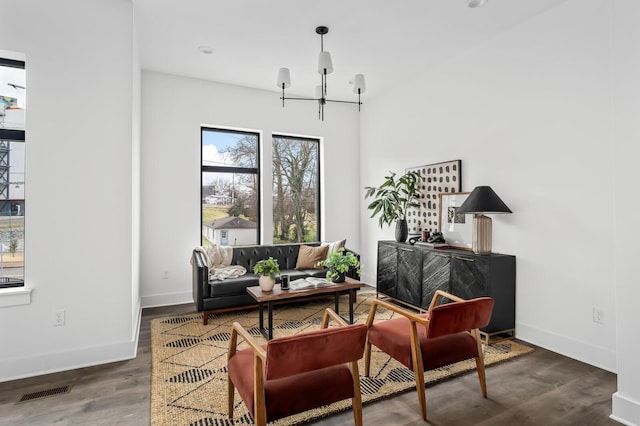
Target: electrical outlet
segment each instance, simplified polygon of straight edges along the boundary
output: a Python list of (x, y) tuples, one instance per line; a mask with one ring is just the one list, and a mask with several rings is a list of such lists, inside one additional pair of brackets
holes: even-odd
[(593, 309), (593, 321), (596, 323), (600, 324), (604, 324), (605, 322), (605, 314), (604, 309), (595, 307)]
[(60, 326), (65, 324), (65, 310), (56, 310), (58, 311), (54, 311), (53, 324), (55, 326)]
[(166, 271), (163, 271), (162, 275), (162, 279), (168, 279), (170, 278), (170, 274), (168, 270), (164, 270)]

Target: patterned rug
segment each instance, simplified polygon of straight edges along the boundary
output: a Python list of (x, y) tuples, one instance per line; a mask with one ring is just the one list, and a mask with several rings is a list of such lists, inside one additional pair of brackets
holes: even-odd
[[(226, 362), (231, 325), (236, 320), (261, 342), (265, 342), (258, 330), (258, 310), (254, 309), (220, 314), (211, 314), (208, 326), (202, 325), (202, 313), (160, 318), (151, 320), (152, 356), (151, 425), (225, 425), (254, 424), (236, 390), (234, 420), (229, 420), (227, 415)], [(365, 404), (403, 392), (415, 389), (413, 372), (373, 347), (370, 377), (363, 377), (364, 363), (360, 361), (362, 400)], [(334, 307), (333, 298), (278, 306), (274, 310), (274, 337), (294, 334), (319, 328), (322, 312), (327, 307)], [(507, 340), (485, 347), (485, 362), (487, 366), (531, 352), (532, 348)], [(273, 424), (288, 425), (300, 424), (321, 418), (350, 408), (351, 400), (346, 400), (283, 419)], [(471, 371), (475, 374), (475, 361), (469, 360), (425, 373), (425, 382), (429, 385)], [(375, 291), (360, 291), (354, 309), (356, 322), (365, 323), (368, 314), (371, 299), (375, 297)], [(341, 296), (340, 311), (344, 316), (348, 311), (348, 297)], [(394, 316), (392, 312), (381, 310), (376, 315), (376, 320), (388, 319)], [(247, 345), (242, 342), (238, 348), (244, 349)], [(479, 387), (470, 391), (479, 391)]]

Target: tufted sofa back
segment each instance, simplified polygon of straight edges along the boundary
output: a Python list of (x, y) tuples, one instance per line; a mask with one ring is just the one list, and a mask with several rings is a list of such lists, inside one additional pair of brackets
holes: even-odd
[(232, 264), (236, 265), (240, 265), (246, 268), (249, 272), (253, 271), (253, 267), (258, 261), (272, 257), (277, 260), (281, 270), (286, 270), (295, 269), (300, 245), (316, 246), (320, 245), (319, 241), (314, 243), (299, 243), (276, 245), (262, 245), (239, 247), (233, 247), (233, 255)]

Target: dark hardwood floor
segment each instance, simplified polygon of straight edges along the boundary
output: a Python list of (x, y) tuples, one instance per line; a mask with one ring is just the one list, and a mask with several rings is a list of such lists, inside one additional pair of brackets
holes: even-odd
[[(365, 425), (430, 425), (445, 426), (468, 425), (565, 425), (598, 426), (619, 424), (608, 418), (611, 412), (611, 396), (616, 390), (616, 375), (611, 373), (537, 347), (532, 354), (487, 368), (488, 399), (481, 397), (476, 373), (468, 374), (427, 388), (427, 410), (429, 421), (425, 423), (421, 419), (415, 391), (365, 406), (363, 412)], [(144, 310), (142, 320), (137, 359), (8, 382), (0, 383), (0, 425), (149, 425), (150, 399), (150, 319), (162, 316), (194, 312), (192, 304)], [(23, 403), (16, 404), (22, 395), (65, 385), (73, 386), (69, 393)], [(350, 411), (312, 423), (318, 425), (352, 425), (353, 419)]]

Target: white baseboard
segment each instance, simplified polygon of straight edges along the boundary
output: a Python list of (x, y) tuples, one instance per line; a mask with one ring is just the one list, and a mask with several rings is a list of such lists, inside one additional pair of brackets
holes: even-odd
[(139, 306), (137, 318), (133, 328), (134, 332), (130, 340), (111, 343), (56, 352), (42, 353), (32, 356), (23, 356), (11, 359), (4, 359), (0, 365), (0, 382), (15, 380), (30, 377), (87, 367), (136, 358), (138, 344), (142, 310)]
[(185, 304), (188, 303), (193, 303), (193, 297), (192, 292), (180, 292), (168, 293), (152, 295), (142, 296), (142, 307), (145, 308), (165, 306)]
[(620, 392), (615, 392), (612, 397), (612, 413), (610, 418), (627, 426), (636, 426), (640, 425), (640, 402), (631, 400), (620, 395)]
[(516, 338), (544, 348), (571, 358), (611, 372), (616, 373), (617, 360), (615, 351), (599, 346), (595, 346), (588, 342), (578, 340), (529, 325), (518, 322), (516, 324)]
[(376, 288), (377, 278), (376, 276), (372, 276), (364, 274), (361, 274), (360, 281), (367, 284), (369, 286)]

